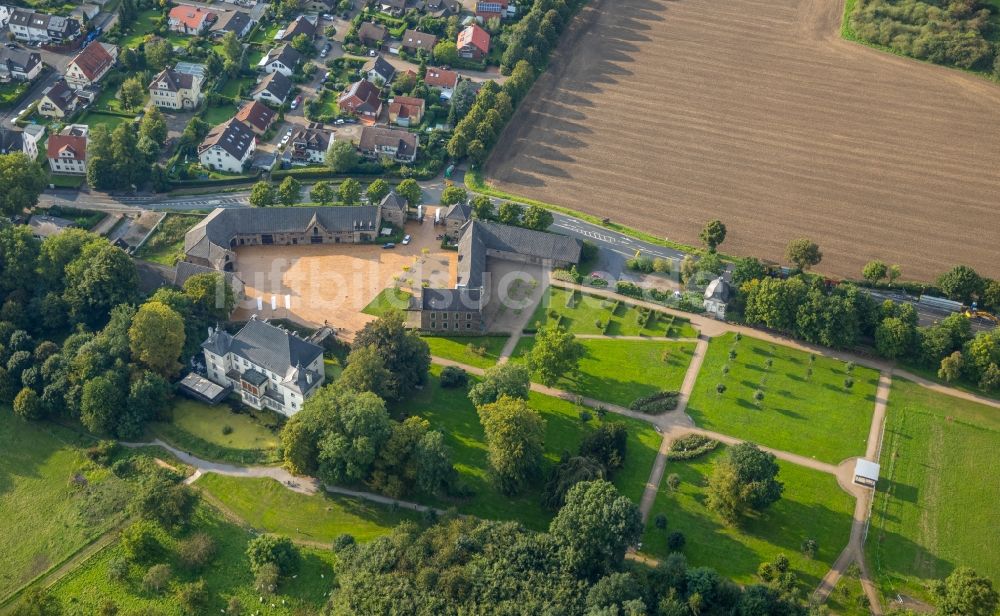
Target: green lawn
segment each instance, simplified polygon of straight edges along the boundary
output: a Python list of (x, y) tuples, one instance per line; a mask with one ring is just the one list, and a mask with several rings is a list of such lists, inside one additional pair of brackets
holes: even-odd
[[(626, 407), (636, 399), (663, 390), (679, 391), (696, 345), (688, 342), (653, 341), (601, 339), (579, 339), (580, 343), (585, 347), (586, 353), (579, 363), (579, 375), (563, 377), (554, 387), (588, 397)], [(518, 342), (513, 355), (519, 357), (525, 355), (534, 343), (533, 337), (525, 336)]]
[[(457, 336), (453, 337), (441, 336), (426, 336), (422, 339), (429, 344), (431, 355), (482, 368), (490, 367), (496, 363), (503, 348), (509, 338), (505, 336)], [(480, 349), (485, 349), (485, 353), (480, 353)]]
[(327, 384), (336, 380), (340, 375), (343, 370), (343, 368), (339, 359), (326, 357), (324, 360), (324, 373)]
[(859, 577), (855, 576), (845, 575), (839, 581), (827, 600), (826, 605), (833, 613), (839, 616), (870, 616), (867, 597), (864, 593)]
[(99, 112), (99, 110), (85, 113), (78, 122), (86, 124), (92, 129), (98, 126), (105, 126), (109, 132), (113, 131), (119, 125), (123, 123), (130, 122), (131, 118)]
[(421, 518), (419, 514), (405, 510), (394, 512), (388, 507), (353, 498), (323, 494), (310, 496), (294, 492), (271, 478), (239, 478), (207, 473), (197, 480), (196, 486), (207, 491), (258, 531), (282, 534), (298, 540), (331, 543), (339, 534), (348, 533), (360, 541), (367, 541), (387, 533), (396, 525), (405, 520), (417, 521)]
[(203, 216), (188, 214), (181, 214), (169, 213), (161, 222), (159, 226), (137, 253), (139, 258), (169, 266), (173, 266), (183, 252), (184, 236), (189, 229), (202, 220)]
[(392, 287), (388, 287), (380, 292), (362, 311), (363, 313), (378, 317), (383, 315), (392, 310), (405, 310), (407, 307), (412, 294), (406, 291)]
[(269, 45), (273, 40), (274, 36), (277, 32), (280, 29), (288, 24), (276, 23), (269, 24), (266, 28), (262, 27), (258, 29), (258, 30), (250, 40), (253, 43), (260, 43)]
[[(177, 539), (163, 533), (160, 538), (165, 549), (157, 561), (171, 565), (174, 574), (171, 591), (159, 596), (141, 590), (141, 580), (149, 565), (130, 564), (125, 580), (112, 581), (109, 576), (109, 564), (124, 557), (123, 549), (116, 543), (100, 552), (53, 586), (52, 593), (66, 605), (77, 608), (79, 613), (97, 614), (98, 607), (106, 600), (114, 601), (121, 613), (152, 613), (181, 616), (182, 611), (173, 594), (176, 585), (203, 578), (207, 586), (209, 598), (204, 614), (220, 614), (231, 597), (238, 597), (245, 610), (260, 606), (259, 593), (253, 589), (253, 578), (245, 552), (252, 533), (224, 520), (221, 515), (207, 505), (202, 505), (196, 511), (189, 533), (204, 532), (212, 536), (217, 546), (217, 555), (213, 563), (197, 573), (187, 572), (176, 556)], [(330, 550), (302, 548), (302, 564), (296, 576), (282, 580), (275, 595), (270, 598), (264, 612), (269, 615), (292, 615), (304, 608), (311, 613), (321, 608), (334, 581), (333, 554)]]
[(104, 212), (57, 206), (52, 206), (46, 210), (36, 209), (34, 213), (40, 213), (67, 219), (72, 221), (76, 225), (84, 229), (91, 229), (103, 220), (108, 215)]
[(570, 332), (578, 334), (604, 334), (614, 336), (665, 336), (690, 338), (697, 337), (697, 332), (686, 319), (656, 311), (648, 323), (644, 321), (639, 308), (632, 304), (559, 288), (550, 287), (539, 303), (529, 323), (529, 327), (543, 326), (556, 322)]
[[(172, 409), (173, 419), (170, 423), (155, 422), (148, 425), (149, 433), (185, 450), (207, 459), (225, 461), (241, 464), (265, 464), (279, 461), (280, 455), (278, 450), (279, 436), (268, 427), (274, 419), (267, 412), (254, 411), (253, 415), (233, 413), (227, 404), (213, 406), (178, 396)], [(226, 426), (232, 429), (230, 434), (223, 433)]]
[[(460, 512), (490, 519), (517, 520), (534, 529), (545, 529), (553, 514), (540, 505), (543, 480), (526, 493), (513, 497), (503, 496), (489, 484), (487, 454), (483, 432), (476, 410), (468, 399), (466, 389), (441, 389), (437, 376), (441, 366), (433, 366), (431, 381), (426, 387), (392, 409), (396, 416), (418, 415), (430, 421), (432, 428), (443, 431), (461, 479), (474, 490), (475, 495), (464, 502), (437, 501), (432, 504), (444, 507), (455, 505)], [(546, 420), (545, 448), (546, 452), (545, 475), (564, 451), (575, 452), (583, 438), (601, 423), (596, 416), (585, 424), (579, 419), (579, 409), (570, 402), (532, 392), (528, 404)], [(661, 440), (660, 436), (649, 424), (609, 414), (604, 419), (625, 424), (628, 430), (628, 448), (624, 467), (614, 475), (613, 480), (620, 490), (636, 502), (640, 498)]]
[(995, 470), (1000, 467), (1000, 414), (997, 409), (940, 394), (896, 377), (891, 390), (880, 464), (882, 476), (873, 508), (870, 534), (866, 547), (869, 560), (883, 593), (892, 597), (898, 592), (926, 598), (925, 582), (945, 577), (956, 567), (966, 565), (991, 578), (995, 586), (1000, 584), (1000, 530), (998, 526), (997, 505), (1000, 501), (1000, 477)]
[[(850, 389), (845, 388), (846, 369), (844, 362), (819, 356), (811, 363), (810, 354), (746, 336), (737, 342), (733, 334), (726, 334), (712, 340), (686, 411), (700, 427), (836, 464), (849, 457), (864, 454), (873, 410), (878, 372), (857, 366), (853, 371), (854, 386)], [(756, 389), (762, 389), (764, 397), (759, 407), (754, 398)], [(727, 390), (720, 396), (716, 389), (718, 383), (726, 384)], [(729, 361), (730, 349), (737, 351), (735, 361)], [(722, 369), (728, 365), (730, 370), (725, 376)], [(766, 364), (768, 358), (774, 362), (769, 369)]]
[[(643, 540), (643, 551), (658, 558), (667, 556), (666, 536), (677, 530), (684, 534), (686, 542), (683, 552), (691, 566), (708, 566), (742, 584), (754, 582), (759, 563), (772, 560), (778, 553), (787, 555), (806, 592), (813, 589), (848, 542), (855, 499), (840, 489), (834, 476), (780, 461), (779, 479), (785, 486), (782, 498), (759, 516), (745, 521), (740, 529), (727, 526), (705, 506), (707, 480), (714, 461), (724, 454), (725, 448), (721, 446), (711, 453), (692, 461), (667, 463), (665, 477), (674, 472), (682, 478), (677, 493), (672, 493), (665, 480), (661, 484)], [(815, 559), (808, 559), (801, 552), (801, 542), (809, 538), (817, 540), (819, 550)], [(655, 516), (662, 513), (667, 517), (667, 529), (657, 529), (654, 524)]]
[[(142, 103), (136, 109), (128, 110), (123, 107), (117, 96), (119, 90), (112, 88), (105, 88), (98, 96), (95, 101), (92, 109), (91, 114), (101, 110), (113, 111), (123, 113), (133, 114), (139, 109), (144, 107), (149, 98), (148, 91), (144, 96)], [(106, 117), (115, 117), (113, 116), (103, 116)]]
[(203, 112), (202, 119), (212, 127), (228, 120), (234, 116), (239, 109), (233, 104), (225, 104), (208, 108)]
[[(247, 84), (252, 85), (256, 82), (253, 78), (249, 77), (243, 78), (229, 78), (224, 85), (218, 92), (222, 95), (234, 99), (239, 97), (241, 86)], [(256, 61), (255, 60), (251, 66), (255, 65)], [(260, 56), (256, 58), (259, 60)]]
[(140, 12), (135, 22), (131, 27), (128, 36), (123, 37), (120, 44), (122, 48), (127, 47), (135, 47), (142, 43), (146, 35), (153, 31), (155, 27), (155, 22), (163, 13), (162, 9), (150, 9)]

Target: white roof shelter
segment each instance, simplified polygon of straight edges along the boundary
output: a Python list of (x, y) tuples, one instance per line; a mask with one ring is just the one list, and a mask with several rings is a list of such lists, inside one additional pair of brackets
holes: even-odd
[(874, 487), (877, 483), (879, 478), (880, 464), (859, 457), (856, 462), (854, 474), (854, 482), (860, 485), (870, 487)]

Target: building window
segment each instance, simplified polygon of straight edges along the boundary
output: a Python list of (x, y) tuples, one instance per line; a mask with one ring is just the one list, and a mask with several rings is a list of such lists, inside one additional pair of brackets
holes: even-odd
[(444, 329), (448, 329), (448, 324), (447, 322), (443, 322), (442, 324), (442, 328)]
[(436, 313), (432, 312), (430, 314), (430, 318), (432, 321), (436, 319)]

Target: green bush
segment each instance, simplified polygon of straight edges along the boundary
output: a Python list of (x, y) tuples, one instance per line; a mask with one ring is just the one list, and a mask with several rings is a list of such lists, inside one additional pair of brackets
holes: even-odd
[(670, 450), (667, 454), (667, 459), (672, 461), (689, 460), (696, 458), (709, 452), (717, 448), (719, 443), (715, 440), (702, 435), (694, 434), (689, 434), (676, 439), (671, 445)]
[(649, 414), (655, 414), (673, 410), (677, 407), (680, 393), (676, 391), (668, 391), (664, 390), (653, 394), (635, 399), (629, 406), (630, 409)]

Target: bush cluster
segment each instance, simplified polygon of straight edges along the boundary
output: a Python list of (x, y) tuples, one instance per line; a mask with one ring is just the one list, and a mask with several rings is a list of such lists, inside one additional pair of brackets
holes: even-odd
[(656, 414), (673, 410), (677, 407), (680, 393), (676, 391), (663, 390), (650, 395), (634, 399), (628, 408), (648, 414)]

